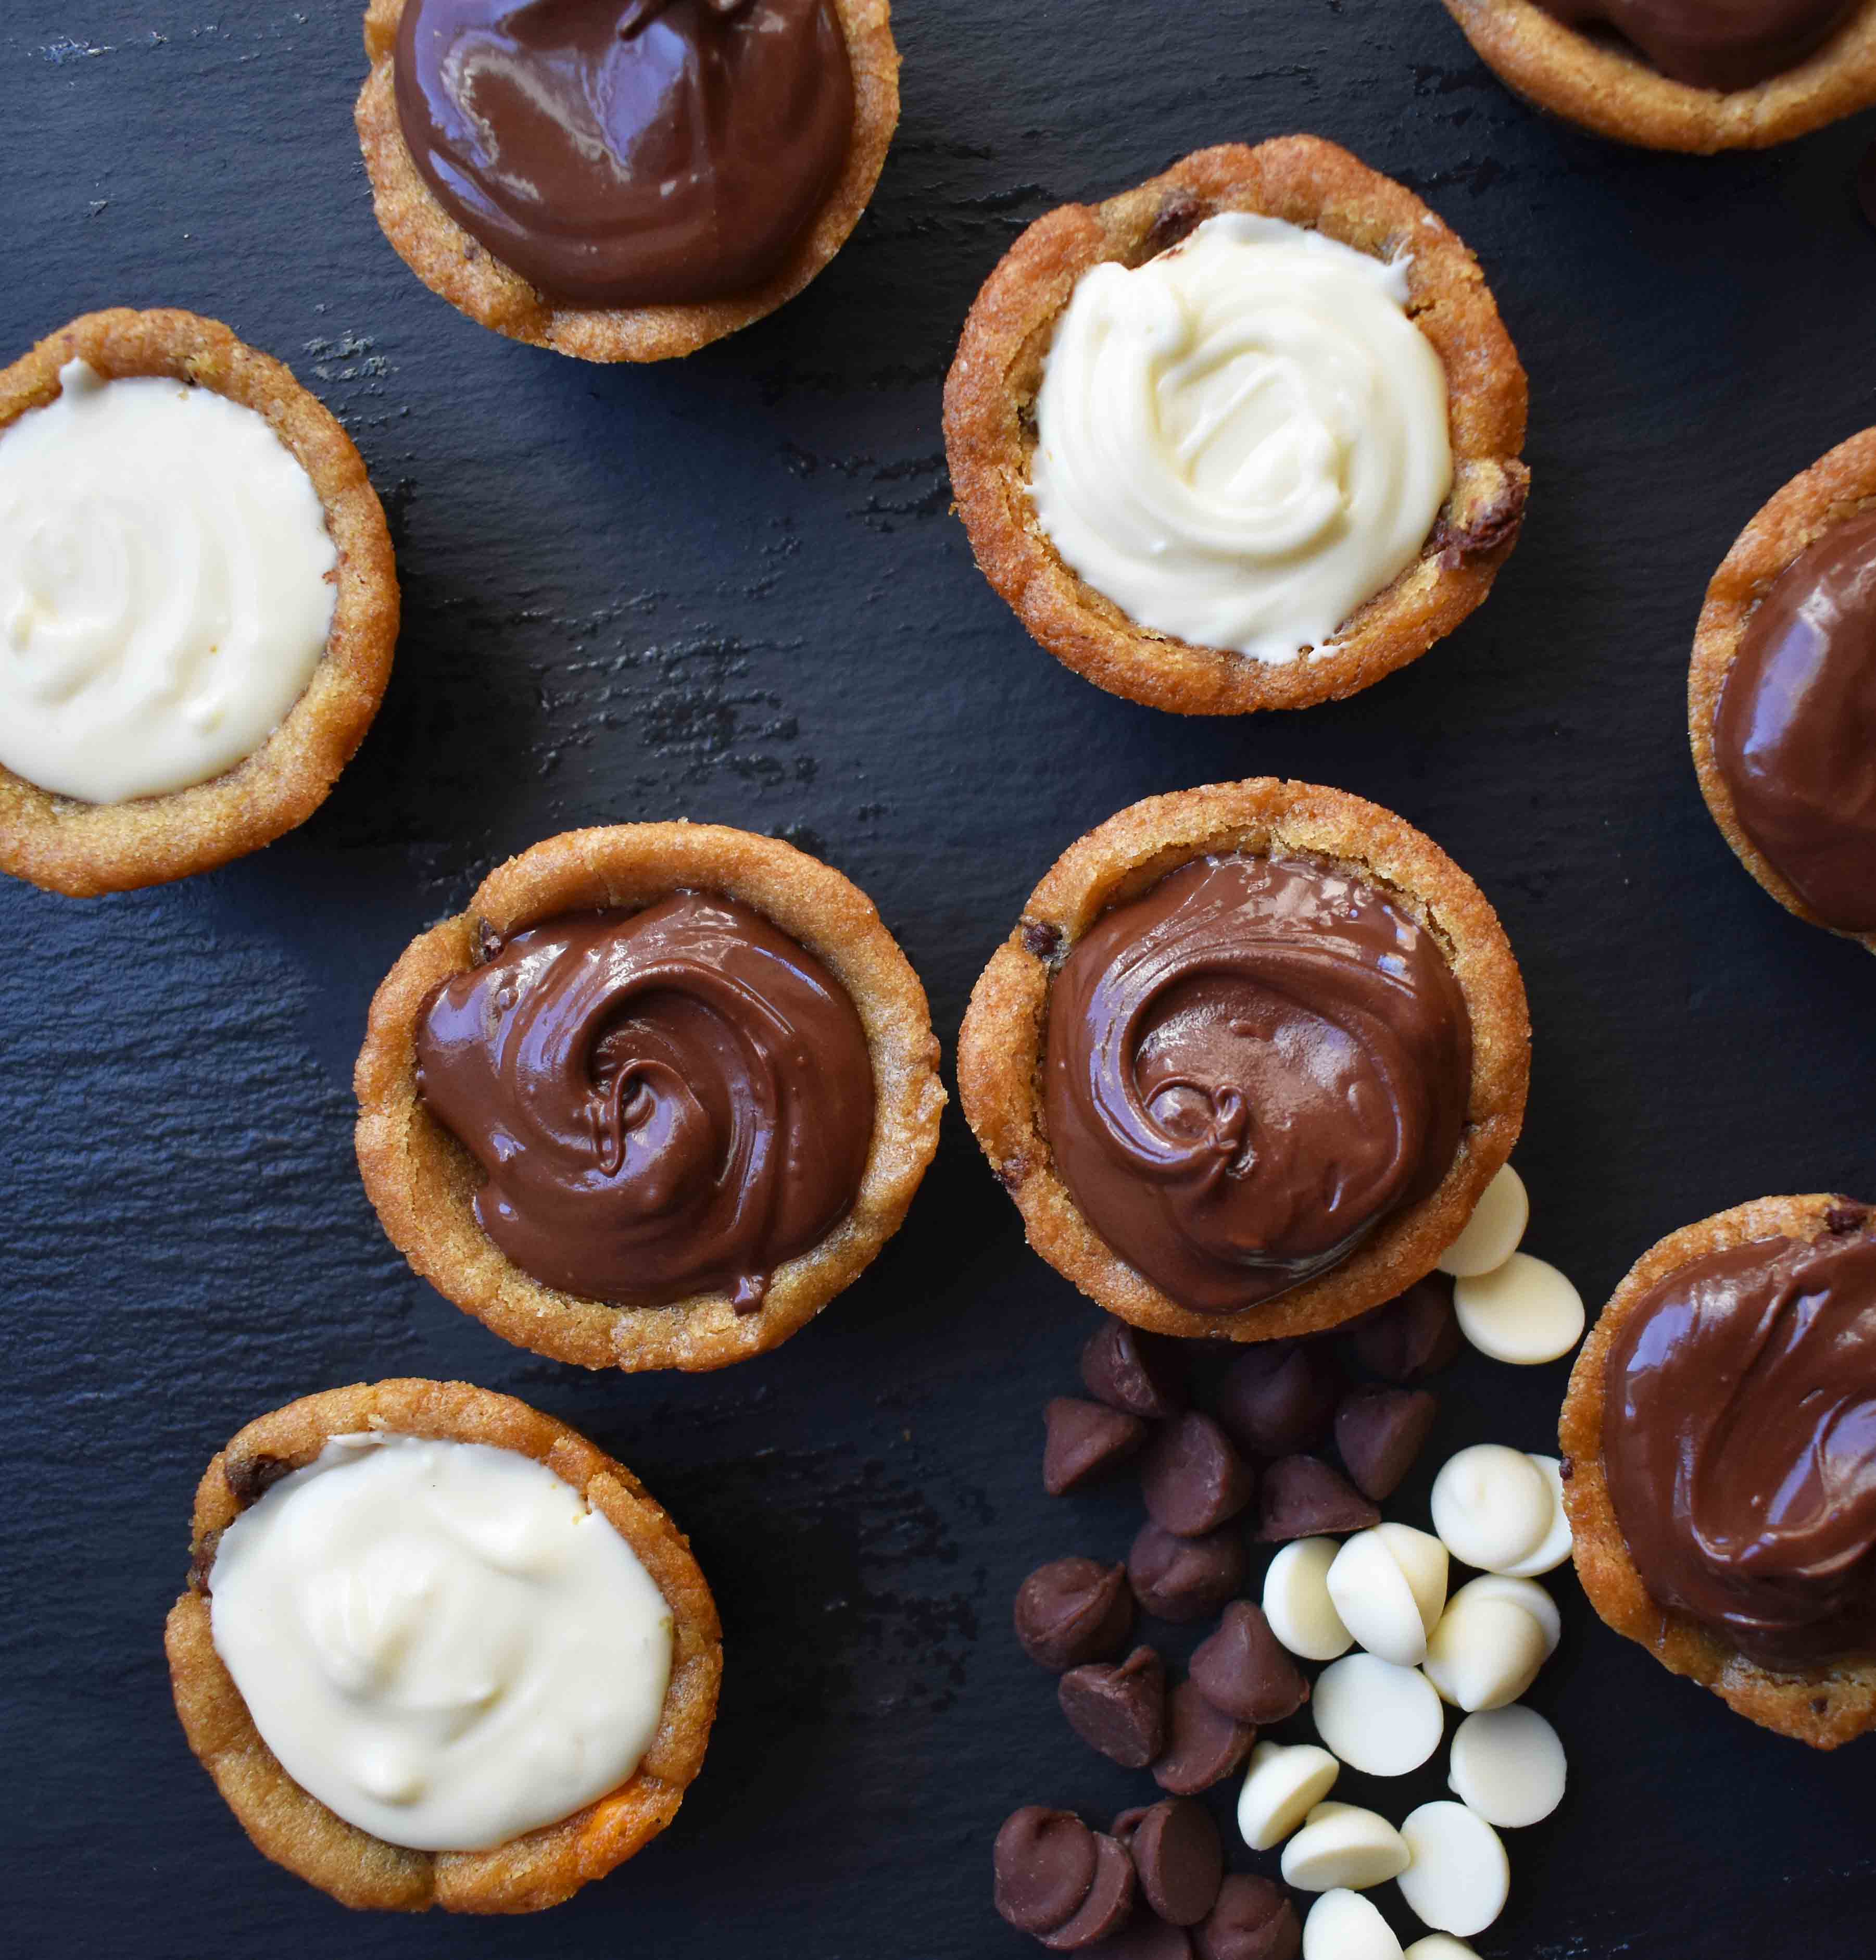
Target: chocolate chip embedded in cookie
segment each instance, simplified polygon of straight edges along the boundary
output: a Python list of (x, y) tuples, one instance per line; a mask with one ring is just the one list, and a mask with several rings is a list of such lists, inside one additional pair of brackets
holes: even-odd
[(1604, 1621), (1756, 1723), (1820, 1748), (1832, 1748), (1876, 1727), (1876, 1485), (1869, 1438), (1876, 1412), (1876, 1219), (1867, 1208), (1827, 1194), (1756, 1200), (1673, 1233), (1643, 1255), (1617, 1287), (1576, 1361), (1559, 1430), (1569, 1473), (1562, 1483), (1579, 1579)]
[[(1394, 1297), (1433, 1267), (1507, 1156), (1521, 1125), (1528, 1064), (1528, 1024), (1519, 972), (1493, 912), (1471, 880), (1427, 839), (1388, 812), (1340, 792), (1265, 778), (1148, 799), (1070, 846), (1032, 894), (1022, 917), (1051, 926), (1056, 953), (1043, 959), (1019, 927), (980, 976), (959, 1037), (959, 1080), (966, 1115), (1040, 1253), (1111, 1314), (1159, 1334), (1254, 1342), (1330, 1328)], [(1260, 1439), (1315, 1427), (1328, 1417), (1333, 1370), (1311, 1360), (1238, 1382), (1219, 1417)]]
[(1540, 106), (1601, 135), (1645, 147), (1704, 154), (1778, 145), (1876, 103), (1876, 0), (1745, 0), (1721, 8), (1709, 0), (1445, 0), (1445, 5), (1476, 51), (1511, 88)]
[(463, 913), (419, 937), (379, 988), (357, 1068), (358, 1157), (367, 1189), (391, 1239), (447, 1297), (515, 1344), (587, 1367), (711, 1369), (768, 1350), (800, 1328), (864, 1268), (901, 1221), (934, 1150), (943, 1094), (924, 991), (870, 902), (839, 873), (781, 842), (724, 828), (676, 822), (574, 832), (538, 845), (490, 874)]
[(1780, 490), (1742, 531), (1711, 581), (1696, 635), (1689, 679), (1689, 731), (1702, 794), (1726, 840), (1757, 882), (1794, 915), (1876, 950), (1876, 428), (1852, 437)]
[(564, 1425), (507, 1398), (463, 1384), (402, 1379), (317, 1394), (250, 1424), (210, 1465), (196, 1496), (191, 1584), (170, 1613), (165, 1640), (176, 1707), (190, 1745), (259, 1850), (348, 1906), (517, 1913), (553, 1905), (631, 1857), (670, 1822), (701, 1763), (716, 1710), (722, 1650), (716, 1608), (685, 1539), (629, 1472)]
[(357, 449), (330, 414), (279, 363), (240, 342), (225, 326), (181, 310), (113, 309), (75, 320), (0, 374), (0, 870), (78, 897), (151, 885), (211, 868), (267, 845), (307, 819), (323, 800), (370, 724), (387, 684), (399, 622), (399, 594), (387, 528)]
[(1150, 182), (1096, 206), (1064, 205), (1029, 228), (990, 275), (970, 313), (945, 390), (945, 433), (952, 482), (978, 564), (1038, 642), (1085, 678), (1134, 701), (1180, 713), (1241, 713), (1345, 697), (1417, 658), (1480, 604), (1516, 538), (1525, 502), (1525, 377), (1471, 253), (1413, 194), (1320, 138), (1299, 136), (1199, 151)]
[(898, 119), (898, 61), (886, 0), (597, 0), (580, 7), (512, 6), (501, 0), (370, 0), (364, 29), (370, 69), (355, 112), (380, 226), (422, 281), (478, 323), (514, 338), (593, 362), (645, 361), (685, 355), (770, 313), (806, 286), (839, 251), (867, 204)]

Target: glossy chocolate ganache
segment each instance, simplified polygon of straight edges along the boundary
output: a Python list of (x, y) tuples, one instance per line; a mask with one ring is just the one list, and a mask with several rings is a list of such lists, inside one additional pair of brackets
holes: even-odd
[(1644, 1296), (1622, 1328), (1607, 1357), (1602, 1451), (1611, 1499), (1632, 1558), (1652, 1598), (1712, 1628), (1750, 1661), (1786, 1672), (1876, 1653), (1876, 1229), (1863, 1208), (1846, 1205), (1831, 1214), (1831, 1229), (1811, 1244), (1777, 1236), (1704, 1256), (1671, 1274)]
[(1876, 507), (1827, 530), (1774, 583), (1749, 620), (1725, 682), (1714, 727), (1714, 759), (1729, 789), (1739, 824), (1769, 862), (1827, 925), (1851, 934), (1876, 931)]
[(418, 1087), (423, 1102), (475, 1158), (487, 1178), (474, 1202), (482, 1228), (517, 1265), (548, 1287), (626, 1306), (660, 1305), (707, 1293), (729, 1293), (740, 1312), (758, 1309), (776, 1266), (817, 1244), (853, 1207), (868, 1160), (876, 1105), (866, 1036), (850, 997), (816, 957), (748, 907), (727, 899), (680, 892), (641, 911), (571, 912), (516, 934), (480, 966), (446, 981), (430, 998), (418, 1028)]
[(1195, 861), (1103, 916), (1076, 945), (1052, 983), (1043, 1087), (1049, 1139), (1057, 1169), (1084, 1216), (1108, 1242), (1175, 1302), (1197, 1312), (1226, 1312), (1269, 1299), (1335, 1265), (1391, 1214), (1436, 1188), (1457, 1150), (1470, 1090), (1472, 1039), (1466, 1003), (1443, 953), (1429, 933), (1375, 890), (1328, 863), (1230, 855)]
[(550, 298), (580, 307), (612, 307), (702, 302), (751, 292), (781, 269), (824, 205), (846, 160), (855, 101), (847, 44), (832, 0), (408, 0), (399, 27), (394, 69), (397, 111), (409, 154), (438, 200), (467, 231)]
[(1536, 0), (1541, 8), (1574, 27), (1606, 27), (1620, 35), (1667, 78), (1700, 88), (1727, 92), (1751, 87), (1795, 66), (1815, 52), (1862, 0)]

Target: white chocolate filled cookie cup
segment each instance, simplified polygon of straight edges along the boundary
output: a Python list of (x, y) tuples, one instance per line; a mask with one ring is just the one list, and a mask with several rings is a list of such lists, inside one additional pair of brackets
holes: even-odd
[[(513, 1914), (547, 1908), (626, 1860), (669, 1824), (701, 1764), (714, 1715), (721, 1668), (720, 1630), (710, 1592), (682, 1534), (627, 1470), (563, 1425), (513, 1400), (464, 1384), (400, 1379), (316, 1394), (247, 1425), (212, 1462), (196, 1494), (190, 1585), (170, 1613), (165, 1640), (176, 1707), (190, 1745), (255, 1844), (266, 1855), (351, 1907)], [(563, 1818), (485, 1850), (423, 1851), (395, 1844), (346, 1821), (294, 1781), (266, 1742), (216, 1646), (208, 1586), (221, 1534), (275, 1481), (315, 1463), (335, 1439), (377, 1433), (486, 1446), (541, 1464), (616, 1531), (669, 1609), (671, 1666), (655, 1730), (631, 1774), (616, 1787)]]
[(329, 412), (278, 363), (242, 343), (224, 326), (177, 310), (115, 310), (84, 316), (47, 339), (0, 375), (0, 432), (60, 396), (60, 373), (78, 361), (102, 381), (157, 377), (208, 390), (261, 417), (316, 491), (335, 555), (331, 616), (323, 651), (282, 718), (246, 756), (208, 781), (116, 803), (78, 801), (0, 765), (0, 869), (55, 891), (81, 897), (158, 883), (208, 870), (262, 847), (306, 819), (324, 799), (370, 724), (387, 685), (399, 622), (399, 597), (388, 529), (357, 450)]

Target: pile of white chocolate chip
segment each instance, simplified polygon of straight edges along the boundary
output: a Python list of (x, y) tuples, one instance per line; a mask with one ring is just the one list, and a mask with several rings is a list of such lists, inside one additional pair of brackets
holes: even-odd
[[(1469, 1960), (1464, 1940), (1492, 1925), (1506, 1902), (1510, 1871), (1500, 1830), (1531, 1825), (1550, 1814), (1564, 1795), (1566, 1765), (1560, 1741), (1544, 1717), (1518, 1704), (1560, 1640), (1560, 1615), (1537, 1577), (1564, 1564), (1572, 1551), (1558, 1460), (1487, 1443), (1461, 1450), (1442, 1467), (1432, 1488), (1432, 1532), (1388, 1522), (1342, 1540), (1315, 1536), (1285, 1545), (1267, 1569), (1261, 1603), (1272, 1631), (1292, 1653), (1325, 1665), (1309, 1704), (1322, 1746), (1262, 1742), (1253, 1752), (1237, 1807), (1245, 1842), (1260, 1852), (1282, 1845), (1281, 1875), (1293, 1888), (1318, 1895), (1303, 1927), (1303, 1960)], [(1515, 1249), (1529, 1216), (1524, 1186), (1507, 1166), (1489, 1188), (1464, 1232), (1439, 1263), (1454, 1276), (1456, 1314), (1466, 1338), (1494, 1359), (1531, 1364), (1560, 1358), (1581, 1338), (1585, 1316), (1576, 1289), (1556, 1269)], [(1396, 1827), (1375, 1811), (1327, 1800), (1343, 1764), (1373, 1777), (1404, 1775), (1428, 1762), (1444, 1739), (1445, 1703), (1464, 1713), (1450, 1742), (1448, 1783), (1459, 1800), (1423, 1803)], [(1404, 1949), (1365, 1891), (1391, 1880), (1429, 1933)], [(1482, 1574), (1448, 1596), (1452, 1560)]]

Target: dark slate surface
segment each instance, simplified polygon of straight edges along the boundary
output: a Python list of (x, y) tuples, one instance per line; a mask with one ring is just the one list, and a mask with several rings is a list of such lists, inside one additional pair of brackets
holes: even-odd
[[(1875, 412), (1876, 250), (1847, 189), (1870, 118), (1764, 157), (1701, 161), (1632, 154), (1540, 119), (1483, 71), (1435, 2), (904, 0), (905, 119), (870, 215), (831, 270), (781, 315), (689, 361), (647, 372), (593, 371), (487, 335), (421, 288), (375, 228), (349, 116), (363, 69), (355, 5), (8, 3), (0, 32), (1, 358), (82, 310), (113, 303), (190, 305), (288, 359), (355, 434), (393, 517), (408, 622), (385, 711), (326, 808), (262, 857), (172, 889), (84, 904), (4, 888), (4, 1944), (20, 1953), (790, 1956), (835, 1960), (1014, 1960), (1033, 1949), (990, 1914), (987, 1844), (1006, 1810), (1038, 1798), (1105, 1814), (1152, 1792), (1076, 1743), (1006, 1629), (1013, 1587), (1045, 1555), (1124, 1549), (1137, 1517), (1130, 1493), (1051, 1504), (1038, 1489), (1039, 1403), (1067, 1386), (1093, 1312), (1032, 1255), (956, 1114), (907, 1228), (862, 1283), (780, 1354), (714, 1379), (590, 1378), (506, 1348), (412, 1278), (381, 1236), (355, 1174), (348, 1074), (370, 991), (399, 950), (504, 855), (571, 824), (688, 813), (796, 838), (873, 893), (926, 982), (948, 1053), (971, 981), (1046, 864), (1074, 835), (1142, 794), (1254, 772), (1293, 773), (1375, 797), (1451, 848), (1499, 905), (1528, 978), (1537, 1045), (1522, 1167), (1537, 1204), (1530, 1241), (1598, 1300), (1659, 1233), (1752, 1195), (1834, 1185), (1873, 1195), (1870, 959), (1779, 912), (1738, 870), (1700, 805), (1683, 735), (1684, 667), (1705, 578), (1763, 497)], [(1019, 226), (1059, 201), (1119, 189), (1200, 144), (1299, 129), (1335, 137), (1423, 192), (1480, 253), (1533, 379), (1533, 520), (1490, 604), (1450, 643), (1356, 701), (1285, 718), (1192, 724), (1108, 699), (1038, 653), (974, 571), (949, 502), (938, 421), (941, 377), (973, 291)], [(186, 1752), (169, 1704), (160, 1624), (183, 1573), (190, 1490), (209, 1453), (247, 1418), (319, 1386), (400, 1372), (469, 1377), (564, 1416), (634, 1465), (694, 1536), (727, 1624), (727, 1691), (707, 1767), (669, 1837), (547, 1920), (485, 1924), (352, 1917), (254, 1854)], [(1876, 1896), (1866, 1745), (1827, 1759), (1754, 1730), (1595, 1624), (1565, 1574), (1566, 1643), (1536, 1692), (1571, 1752), (1572, 1794), (1551, 1823), (1512, 1837), (1513, 1904), (1480, 1948), (1502, 1956), (1866, 1956)], [(1563, 1374), (1476, 1362), (1450, 1376), (1439, 1443), (1550, 1440)], [(1430, 1772), (1403, 1789), (1343, 1783), (1397, 1815), (1439, 1785)]]

